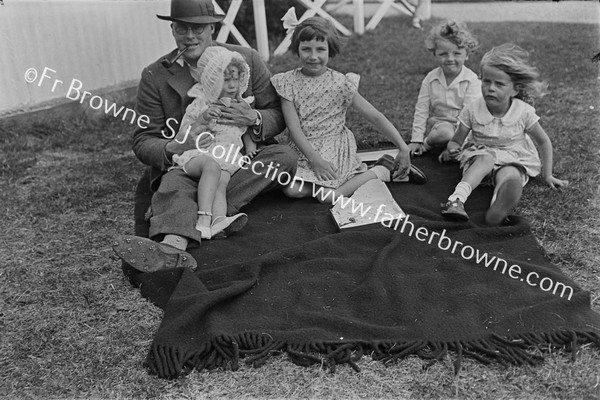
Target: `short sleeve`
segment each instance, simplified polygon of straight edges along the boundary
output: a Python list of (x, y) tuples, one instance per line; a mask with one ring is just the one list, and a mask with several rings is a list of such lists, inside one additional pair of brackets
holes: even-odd
[(351, 94), (354, 95), (358, 90), (359, 85), (360, 77), (358, 74), (354, 73), (348, 73), (345, 75), (346, 81), (346, 85)]
[(538, 122), (540, 118), (539, 117), (536, 113), (535, 108), (531, 106), (528, 104), (526, 104), (525, 111), (523, 114), (524, 122), (525, 129), (528, 130), (536, 123)]
[(294, 95), (293, 91), (292, 76), (290, 72), (294, 71), (287, 71), (289, 72), (281, 73), (277, 74), (271, 77), (271, 82), (276, 91), (279, 96), (284, 99), (289, 101), (293, 101)]

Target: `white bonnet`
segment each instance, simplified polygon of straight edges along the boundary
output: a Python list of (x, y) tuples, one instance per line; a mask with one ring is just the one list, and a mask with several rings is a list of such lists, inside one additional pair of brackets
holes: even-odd
[(198, 61), (197, 68), (190, 68), (190, 72), (193, 78), (198, 82), (208, 101), (213, 102), (218, 99), (223, 87), (224, 81), (224, 73), (228, 65), (233, 61), (238, 61), (241, 67), (240, 74), (240, 94), (244, 93), (248, 87), (250, 72), (248, 64), (240, 53), (232, 51), (220, 46), (209, 46), (203, 53)]

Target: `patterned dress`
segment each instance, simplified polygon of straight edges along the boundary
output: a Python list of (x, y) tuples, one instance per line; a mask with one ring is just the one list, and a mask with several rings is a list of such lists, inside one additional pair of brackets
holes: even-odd
[(541, 168), (541, 162), (536, 148), (530, 136), (526, 133), (539, 119), (532, 106), (518, 99), (512, 99), (512, 103), (506, 114), (501, 118), (494, 117), (488, 110), (483, 98), (479, 98), (464, 108), (459, 117), (460, 122), (472, 130), (463, 147), (460, 156), (461, 168), (469, 167), (475, 156), (489, 154), (494, 158), (494, 170), (506, 165), (515, 165), (524, 172), (524, 185), (527, 181), (528, 176), (534, 177), (540, 174)]
[(368, 169), (365, 164), (359, 162), (356, 155), (357, 147), (354, 135), (345, 125), (347, 111), (358, 88), (359, 76), (353, 73), (343, 74), (330, 69), (318, 76), (308, 76), (303, 74), (299, 68), (286, 72), (274, 75), (271, 80), (280, 97), (293, 103), (299, 118), (302, 131), (314, 149), (327, 161), (332, 163), (338, 174), (338, 179), (322, 181), (317, 178), (306, 157), (293, 142), (287, 130), (280, 136), (283, 143), (289, 144), (296, 152), (299, 158), (296, 176), (306, 182), (310, 182), (326, 187), (337, 188), (358, 173), (364, 172)]

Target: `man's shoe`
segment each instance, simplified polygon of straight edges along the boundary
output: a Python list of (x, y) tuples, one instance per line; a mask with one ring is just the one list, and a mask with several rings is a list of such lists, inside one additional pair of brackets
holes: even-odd
[(441, 206), (442, 208), (441, 213), (443, 216), (453, 220), (466, 221), (470, 219), (464, 208), (463, 202), (459, 200), (452, 201), (448, 200), (446, 203), (442, 203)]
[(113, 245), (114, 252), (125, 262), (140, 272), (153, 272), (171, 268), (188, 268), (195, 271), (197, 265), (196, 261), (189, 253), (166, 244), (156, 242), (150, 239), (136, 236), (123, 236), (115, 241)]
[(235, 215), (230, 217), (223, 217), (217, 220), (211, 227), (211, 231), (212, 239), (222, 239), (226, 238), (230, 234), (236, 232), (240, 230), (245, 226), (248, 221), (248, 216), (244, 213), (239, 213)]

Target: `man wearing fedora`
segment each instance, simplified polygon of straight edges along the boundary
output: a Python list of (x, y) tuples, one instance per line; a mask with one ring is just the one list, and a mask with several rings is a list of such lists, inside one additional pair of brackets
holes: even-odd
[[(271, 84), (269, 71), (255, 50), (238, 46), (213, 42), (212, 37), (217, 23), (223, 20), (225, 16), (216, 12), (211, 0), (171, 0), (171, 15), (157, 17), (171, 22), (171, 30), (177, 46), (171, 53), (151, 64), (143, 70), (137, 93), (136, 113), (149, 117), (150, 122), (143, 128), (136, 126), (133, 136), (133, 149), (138, 159), (149, 167), (138, 184), (135, 204), (136, 236), (125, 236), (115, 241), (113, 248), (120, 258), (135, 269), (146, 273), (174, 267), (196, 268), (196, 261), (185, 251), (190, 243), (200, 242), (200, 232), (195, 229), (197, 214), (197, 182), (178, 169), (168, 170), (172, 165), (172, 156), (193, 148), (210, 146), (211, 138), (207, 135), (201, 135), (202, 129), (192, 129), (184, 143), (172, 139), (178, 130), (186, 108), (192, 101), (187, 92), (195, 84), (188, 67), (194, 66), (207, 47), (216, 45), (223, 46), (242, 55), (250, 67), (251, 74), (245, 97), (254, 96), (252, 107), (243, 101), (234, 102), (229, 106), (222, 106), (220, 122), (248, 126), (256, 142), (277, 143), (272, 139), (285, 128), (278, 96)], [(279, 187), (276, 181), (264, 177), (263, 168), (239, 169), (232, 177), (227, 189), (228, 215), (235, 214), (259, 193)], [(288, 146), (270, 144), (263, 147), (253, 160), (258, 166), (277, 165), (278, 170), (294, 176), (297, 158)], [(175, 63), (163, 59), (172, 60), (187, 47)]]

